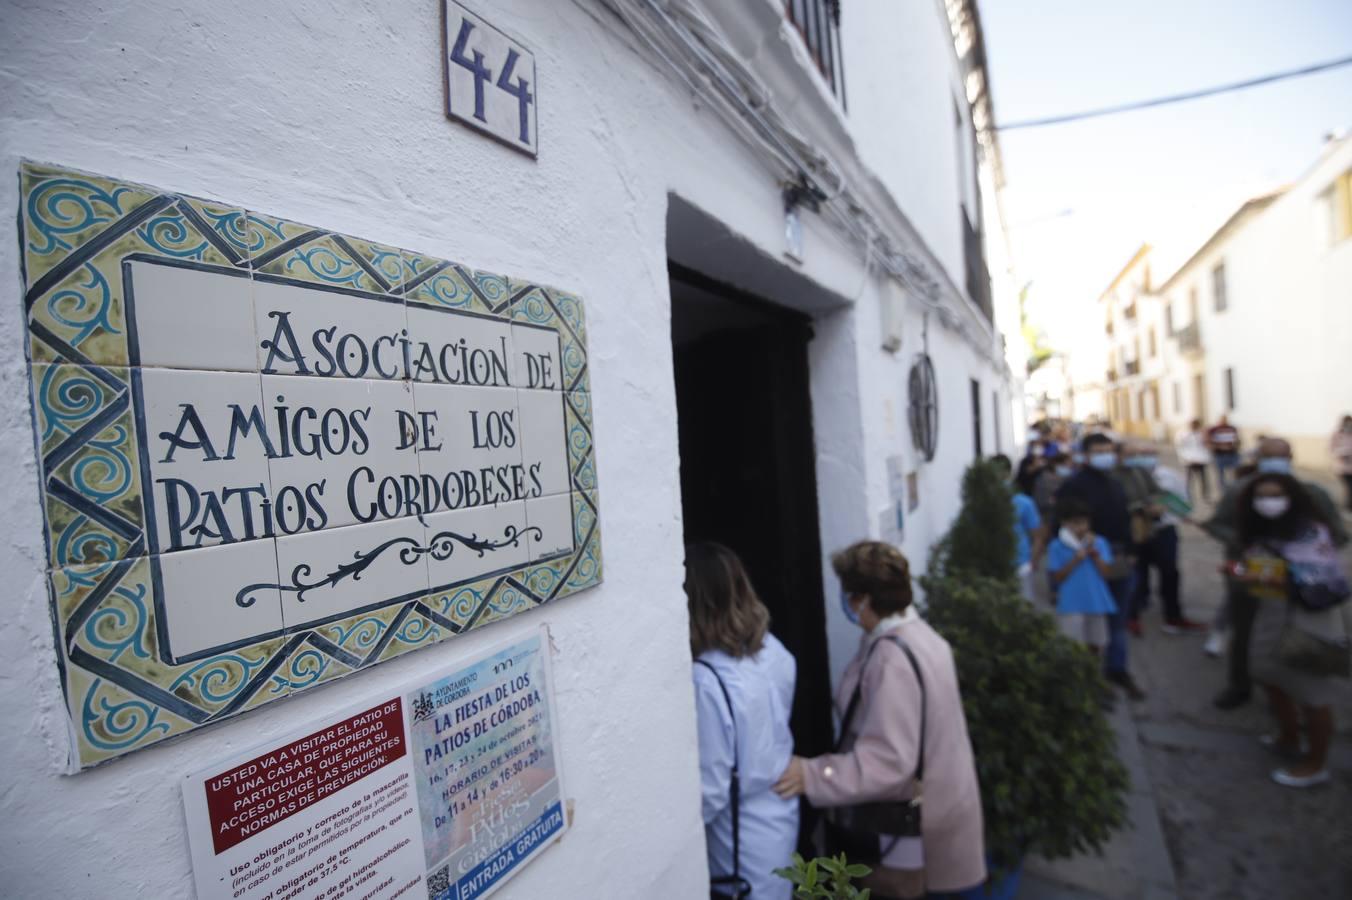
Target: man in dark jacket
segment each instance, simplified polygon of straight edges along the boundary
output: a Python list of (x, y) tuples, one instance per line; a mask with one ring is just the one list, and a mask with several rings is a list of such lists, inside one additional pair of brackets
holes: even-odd
[[(1217, 707), (1228, 710), (1246, 703), (1250, 697), (1251, 685), (1248, 668), (1249, 642), (1258, 603), (1235, 580), (1227, 580), (1227, 605), (1231, 636), (1228, 660), (1228, 683), (1226, 689), (1213, 701)], [(1243, 548), (1238, 545), (1238, 499), (1255, 477), (1251, 476), (1232, 482), (1225, 492), (1210, 519), (1201, 526), (1205, 531), (1224, 545), (1227, 568), (1241, 558)], [(1312, 482), (1300, 481), (1329, 528), (1334, 544), (1341, 548), (1349, 543), (1349, 534), (1335, 503), (1322, 487)], [(1268, 437), (1258, 444), (1257, 473), (1273, 472), (1291, 474), (1293, 451), (1285, 439)]]
[(1134, 700), (1143, 699), (1145, 695), (1129, 673), (1126, 623), (1132, 596), (1135, 562), (1132, 552), (1131, 516), (1126, 492), (1113, 474), (1119, 461), (1112, 439), (1100, 432), (1084, 437), (1081, 447), (1085, 455), (1085, 465), (1065, 481), (1056, 494), (1058, 501), (1071, 497), (1081, 500), (1091, 509), (1091, 529), (1109, 543), (1113, 556), (1113, 567), (1108, 582), (1118, 612), (1109, 617), (1109, 640), (1104, 658), (1107, 680), (1119, 686)]

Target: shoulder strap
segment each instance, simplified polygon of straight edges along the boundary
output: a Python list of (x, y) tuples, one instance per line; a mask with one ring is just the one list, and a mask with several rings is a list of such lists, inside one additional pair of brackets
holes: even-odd
[(732, 880), (740, 882), (740, 855), (739, 851), (740, 837), (739, 833), (740, 791), (738, 741), (736, 719), (730, 697), (725, 684), (715, 668), (707, 661), (697, 658), (694, 663), (704, 666), (714, 677), (724, 698), (732, 724), (733, 756), (730, 778), (730, 788), (733, 864)]
[(865, 672), (874, 650), (882, 640), (886, 640), (900, 647), (905, 654), (916, 676), (921, 695), (921, 717), (920, 721), (918, 757), (915, 778), (923, 783), (927, 717), (927, 692), (922, 672), (911, 649), (902, 638), (893, 632), (880, 637), (870, 648), (860, 671), (860, 677), (842, 718), (840, 734), (835, 747), (835, 752), (840, 752), (860, 701)]

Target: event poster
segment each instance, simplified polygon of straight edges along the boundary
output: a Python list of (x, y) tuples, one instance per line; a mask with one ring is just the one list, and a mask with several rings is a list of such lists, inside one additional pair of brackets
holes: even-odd
[(452, 667), (189, 776), (184, 783), (184, 800), (198, 897), (202, 900), (387, 900), (425, 896), (431, 900), (472, 900), (487, 895), (562, 834), (567, 827), (554, 733), (547, 631), (540, 629), (524, 639), (497, 649), (465, 665)]

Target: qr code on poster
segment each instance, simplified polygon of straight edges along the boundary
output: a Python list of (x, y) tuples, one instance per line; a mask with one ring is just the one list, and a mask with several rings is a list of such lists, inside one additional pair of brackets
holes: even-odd
[(428, 900), (443, 900), (449, 896), (450, 886), (449, 866), (444, 866), (427, 877)]

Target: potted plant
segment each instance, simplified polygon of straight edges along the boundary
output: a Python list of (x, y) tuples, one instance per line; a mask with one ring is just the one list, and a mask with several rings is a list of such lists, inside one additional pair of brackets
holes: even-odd
[[(951, 531), (931, 559), (930, 572), (922, 581), (927, 601), (926, 619), (952, 646), (982, 795), (986, 846), (993, 876), (983, 897), (1013, 896), (1023, 858), (1031, 853), (1053, 858), (1100, 849), (1111, 833), (1125, 822), (1127, 775), (1117, 756), (1115, 737), (1101, 707), (1102, 681), (1098, 660), (1083, 647), (1059, 634), (1052, 616), (1031, 606), (1020, 594), (1013, 572), (1011, 501), (996, 470), (980, 462), (970, 468), (964, 480), (964, 507)], [(984, 542), (975, 537), (981, 522), (988, 534)]]
[(793, 883), (795, 900), (869, 900), (871, 893), (869, 889), (860, 890), (853, 886), (853, 879), (867, 875), (872, 871), (867, 865), (850, 864), (843, 853), (833, 857), (819, 857), (807, 862), (796, 852), (792, 857), (792, 866), (774, 870), (775, 874)]

